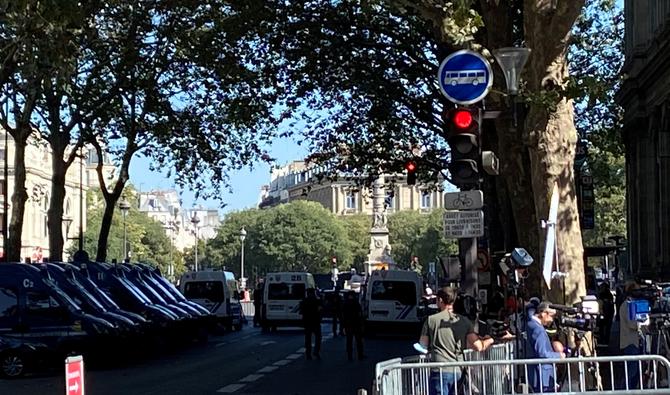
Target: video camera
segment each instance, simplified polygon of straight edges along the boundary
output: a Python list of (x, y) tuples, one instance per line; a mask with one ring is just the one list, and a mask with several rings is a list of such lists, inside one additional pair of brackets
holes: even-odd
[(481, 303), (478, 299), (473, 296), (469, 295), (459, 291), (457, 295), (456, 299), (454, 303), (454, 312), (458, 314), (462, 315), (468, 318), (472, 321), (474, 321), (477, 319), (477, 315), (481, 312)]
[(499, 263), (500, 268), (504, 274), (506, 274), (508, 280), (508, 284), (514, 288), (519, 287), (522, 279), (525, 278), (525, 271), (534, 261), (531, 255), (523, 248), (518, 247), (514, 249), (511, 253), (504, 254)]
[(576, 329), (583, 332), (594, 331), (597, 326), (597, 319), (599, 318), (600, 314), (598, 301), (594, 295), (587, 295), (579, 302), (572, 306), (558, 305), (553, 304), (549, 306), (558, 311), (557, 318), (555, 321), (558, 328), (562, 328), (567, 327)]
[(670, 326), (670, 300), (663, 295), (663, 288), (657, 284), (650, 280), (643, 280), (637, 279), (636, 282), (641, 286), (628, 291), (626, 296), (632, 299), (627, 302), (628, 308), (628, 317), (630, 321), (648, 322), (651, 329), (658, 328), (666, 328)]

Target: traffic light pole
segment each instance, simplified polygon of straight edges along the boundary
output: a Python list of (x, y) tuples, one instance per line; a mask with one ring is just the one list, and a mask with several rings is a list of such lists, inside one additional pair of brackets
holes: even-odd
[(463, 238), (458, 239), (459, 255), (459, 259), (461, 263), (461, 290), (467, 294), (477, 298), (478, 294), (478, 278), (477, 255), (477, 238)]

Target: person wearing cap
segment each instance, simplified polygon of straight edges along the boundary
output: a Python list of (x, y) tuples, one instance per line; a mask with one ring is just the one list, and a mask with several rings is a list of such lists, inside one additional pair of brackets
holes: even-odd
[[(457, 290), (451, 287), (445, 287), (437, 291), (437, 304), (440, 312), (429, 316), (424, 323), (419, 340), (420, 345), (427, 349), (431, 357), (431, 361), (438, 362), (463, 362), (463, 351), (466, 347), (476, 351), (481, 351), (491, 346), (495, 341), (490, 337), (480, 338), (475, 332), (473, 323), (464, 316), (454, 313), (453, 306), (457, 296)], [(459, 381), (461, 374), (460, 368), (446, 368), (439, 371), (431, 371), (429, 389), (430, 394), (450, 395), (455, 393), (454, 387)]]
[[(543, 302), (538, 305), (533, 314), (529, 316), (527, 323), (526, 352), (526, 358), (531, 359), (556, 359), (566, 357), (563, 353), (554, 351), (554, 348), (545, 327), (550, 325), (553, 322), (556, 311), (547, 302)], [(532, 390), (536, 392), (555, 392), (556, 388), (555, 375), (555, 370), (553, 364), (543, 364), (539, 365), (528, 365), (528, 383)]]

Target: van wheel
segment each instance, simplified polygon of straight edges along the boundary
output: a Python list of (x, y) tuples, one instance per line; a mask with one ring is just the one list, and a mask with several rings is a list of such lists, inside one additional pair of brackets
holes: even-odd
[(19, 353), (10, 352), (3, 355), (0, 360), (1, 369), (3, 374), (7, 377), (12, 378), (21, 376), (25, 370), (25, 363), (24, 359)]

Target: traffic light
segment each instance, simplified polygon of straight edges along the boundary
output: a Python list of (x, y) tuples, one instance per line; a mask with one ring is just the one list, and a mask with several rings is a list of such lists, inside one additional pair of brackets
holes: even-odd
[(447, 140), (451, 150), (451, 161), (448, 167), (451, 175), (452, 182), (457, 186), (462, 188), (464, 187), (477, 186), (480, 180), (480, 168), (481, 148), (480, 143), (481, 123), (480, 108), (460, 107), (446, 111), (445, 118), (447, 133)]
[(413, 161), (407, 161), (405, 165), (405, 169), (407, 173), (407, 177), (406, 181), (407, 185), (415, 185), (416, 183), (417, 178), (416, 173), (417, 167), (415, 162)]

